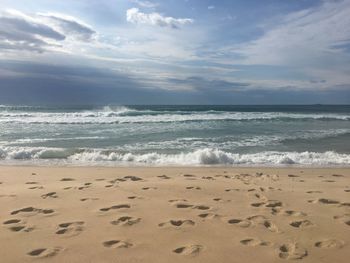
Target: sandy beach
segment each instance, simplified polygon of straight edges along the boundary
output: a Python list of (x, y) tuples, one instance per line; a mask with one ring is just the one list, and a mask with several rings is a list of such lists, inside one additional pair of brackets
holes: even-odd
[(193, 168), (189, 167), (151, 168), (47, 167), (28, 167), (2, 166), (0, 170), (0, 262), (173, 262), (285, 262), (291, 260), (306, 262), (348, 262), (350, 255), (350, 170), (338, 168), (316, 169), (312, 168), (237, 168), (213, 167)]

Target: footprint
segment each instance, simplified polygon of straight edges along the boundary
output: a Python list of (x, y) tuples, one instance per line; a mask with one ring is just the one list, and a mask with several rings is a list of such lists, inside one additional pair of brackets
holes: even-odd
[(127, 241), (121, 240), (111, 240), (103, 242), (103, 246), (107, 248), (128, 248), (133, 246), (133, 244)]
[(138, 223), (141, 221), (141, 218), (138, 218), (130, 216), (122, 216), (117, 219), (118, 220), (111, 221), (111, 224), (116, 225), (130, 226)]
[(116, 205), (109, 207), (105, 208), (101, 208), (100, 211), (105, 212), (109, 211), (110, 210), (123, 209), (132, 207), (128, 204), (119, 204), (121, 205)]
[(255, 225), (259, 225), (262, 226), (272, 232), (279, 232), (279, 230), (277, 226), (272, 222), (269, 220), (264, 216), (260, 215), (255, 215), (257, 216), (252, 216), (247, 218), (246, 220), (248, 220), (251, 224)]
[(204, 210), (208, 210), (211, 208), (209, 206), (201, 205), (196, 205), (198, 206), (194, 206), (193, 209)]
[(127, 198), (132, 200), (135, 199), (142, 199), (142, 197), (136, 196), (128, 196)]
[(85, 183), (81, 186), (76, 188), (76, 189), (81, 190), (83, 190), (91, 187), (92, 183), (88, 182), (86, 183)]
[(225, 200), (221, 198), (213, 198), (213, 201), (218, 202), (231, 202), (231, 200), (227, 199)]
[(11, 220), (4, 221), (3, 224), (7, 225), (8, 224), (16, 224), (21, 222), (21, 220), (19, 219), (9, 219)]
[(312, 190), (305, 192), (309, 194), (318, 193), (324, 193), (321, 191), (315, 190)]
[(52, 248), (41, 248), (35, 249), (27, 253), (29, 256), (42, 258), (46, 258), (54, 256), (59, 253), (62, 249), (61, 247), (54, 247)]
[(71, 178), (63, 178), (59, 181), (75, 181), (75, 179)]
[(266, 204), (264, 203), (266, 202), (259, 202), (255, 203), (252, 203), (251, 206), (256, 207), (260, 207)]
[(247, 218), (247, 220), (252, 221), (254, 223), (262, 223), (266, 220), (268, 219), (264, 216), (262, 215), (253, 215), (255, 216), (251, 216)]
[(272, 208), (271, 210), (271, 214), (276, 215), (294, 216), (297, 217), (302, 216), (306, 216), (308, 215), (304, 212), (291, 210), (285, 210), (278, 208)]
[(35, 186), (27, 188), (31, 190), (38, 189), (44, 189), (44, 187), (42, 186)]
[(192, 190), (201, 190), (201, 188), (200, 187), (188, 186), (190, 187), (186, 187), (186, 189), (190, 190), (194, 189)]
[(36, 184), (40, 184), (38, 182), (30, 181), (32, 182), (27, 182), (24, 184), (30, 184), (31, 185)]
[(216, 180), (216, 179), (210, 176), (203, 176), (202, 179), (211, 180)]
[(139, 177), (135, 176), (124, 176), (123, 179), (133, 181), (142, 181), (143, 179)]
[(166, 179), (170, 179), (172, 178), (166, 175), (161, 175), (156, 177), (159, 177), (157, 178)]
[(203, 214), (199, 214), (198, 217), (205, 219), (212, 219), (221, 217), (220, 215), (212, 213), (201, 213)]
[(193, 178), (197, 176), (190, 174), (184, 174), (183, 177), (189, 178)]
[(299, 177), (300, 177), (300, 176), (292, 174), (289, 174), (288, 177), (294, 178)]
[(336, 200), (323, 198), (320, 198), (320, 199), (313, 201), (313, 203), (328, 204), (339, 204), (340, 202)]
[(344, 246), (344, 242), (339, 240), (333, 239), (328, 239), (320, 241), (319, 241), (315, 243), (315, 247), (320, 248), (328, 249), (331, 248), (340, 248)]
[(191, 220), (169, 220), (169, 221), (162, 223), (159, 224), (160, 227), (169, 226), (175, 227), (188, 226), (194, 226), (195, 224), (195, 222)]
[(84, 226), (85, 222), (83, 221), (78, 221), (74, 222), (60, 223), (58, 226), (58, 231), (57, 229), (56, 234), (61, 235), (65, 234), (63, 235), (73, 236), (77, 235), (84, 230)]
[(265, 220), (263, 223), (263, 226), (269, 230), (269, 231), (274, 232), (279, 232), (279, 231), (276, 225), (270, 221), (269, 220)]
[(233, 189), (225, 189), (226, 192), (236, 191), (235, 192), (241, 191), (241, 189), (235, 188)]
[(253, 196), (259, 199), (260, 199), (265, 202), (269, 200), (268, 199), (266, 196), (256, 193), (253, 195)]
[(332, 217), (336, 220), (341, 221), (347, 225), (350, 226), (350, 214), (343, 214), (345, 215), (340, 215), (334, 216)]
[(307, 256), (308, 255), (308, 251), (307, 250), (296, 243), (290, 243), (288, 244), (284, 244), (279, 247), (279, 257), (283, 259), (299, 260)]
[(30, 232), (34, 230), (36, 228), (34, 227), (28, 227), (25, 222), (19, 219), (10, 219), (5, 221), (4, 220), (3, 224), (8, 226), (9, 230), (13, 231), (14, 232), (19, 232), (21, 231), (26, 232)]
[(90, 201), (88, 200), (94, 201), (99, 200), (99, 198), (81, 198), (80, 201), (85, 202), (86, 201)]
[(43, 199), (50, 198), (57, 198), (58, 196), (56, 192), (49, 192), (49, 193), (41, 195), (41, 196)]
[(331, 175), (334, 177), (344, 177), (344, 175), (336, 174)]
[(268, 246), (272, 243), (264, 241), (254, 238), (249, 238), (247, 239), (241, 240), (240, 243), (247, 246)]
[(269, 207), (273, 208), (275, 207), (279, 207), (283, 206), (283, 203), (281, 201), (275, 200), (268, 200), (265, 206), (265, 207)]
[(181, 209), (185, 208), (189, 208), (193, 207), (193, 205), (185, 203), (177, 203), (175, 204), (176, 208), (181, 208)]
[(182, 255), (195, 256), (199, 254), (203, 249), (203, 246), (199, 245), (187, 245), (189, 246), (185, 246), (177, 248), (173, 250), (174, 253)]
[(314, 226), (314, 225), (311, 221), (307, 220), (303, 220), (299, 221), (294, 221), (290, 223), (291, 226), (297, 228), (304, 228)]
[(242, 219), (230, 219), (227, 221), (229, 224), (233, 224), (239, 226), (243, 228), (246, 228), (250, 226), (251, 224), (252, 223), (248, 220)]
[(89, 188), (90, 188), (92, 183), (85, 183), (83, 184), (85, 185), (75, 188), (79, 190), (83, 190)]
[[(9, 228), (10, 230), (14, 232), (18, 232), (25, 229), (25, 226), (19, 225), (21, 226), (13, 226)], [(27, 232), (29, 232), (28, 230)]]
[(167, 201), (171, 203), (183, 202), (187, 202), (187, 200), (185, 199), (174, 199)]
[(156, 187), (143, 187), (142, 190), (155, 190), (158, 188)]
[(11, 212), (11, 215), (13, 215), (21, 213), (32, 213), (39, 214), (37, 213), (47, 214), (51, 214), (55, 212), (53, 209), (42, 209), (31, 207), (28, 207), (24, 208), (17, 210)]

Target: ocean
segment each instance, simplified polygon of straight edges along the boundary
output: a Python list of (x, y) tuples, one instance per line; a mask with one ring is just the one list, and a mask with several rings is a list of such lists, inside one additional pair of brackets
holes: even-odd
[(0, 165), (8, 165), (87, 165), (118, 166), (153, 165), (157, 166), (208, 165), (243, 166), (350, 166), (350, 106), (311, 105), (307, 106), (97, 106), (56, 107), (10, 106), (0, 105)]

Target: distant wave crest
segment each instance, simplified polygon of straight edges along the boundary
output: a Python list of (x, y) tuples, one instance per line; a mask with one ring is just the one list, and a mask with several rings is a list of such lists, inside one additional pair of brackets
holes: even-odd
[(350, 116), (346, 114), (306, 113), (267, 112), (235, 112), (209, 111), (172, 111), (138, 110), (123, 106), (106, 106), (97, 110), (65, 112), (47, 112), (35, 111), (31, 112), (15, 111), (0, 111), (0, 123), (53, 124), (102, 124), (125, 123), (161, 123), (178, 122), (201, 121), (261, 121), (278, 120), (282, 121), (295, 120), (327, 120), (350, 121)]

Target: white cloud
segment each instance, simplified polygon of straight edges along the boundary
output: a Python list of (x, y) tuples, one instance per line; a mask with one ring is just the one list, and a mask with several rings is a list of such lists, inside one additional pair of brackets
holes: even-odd
[[(291, 69), (290, 74), (282, 80), (273, 77), (250, 80), (253, 87), (277, 88), (282, 87), (300, 89), (331, 89), (350, 85), (350, 55), (349, 51), (350, 41), (350, 1), (340, 1), (323, 1), (321, 5), (285, 15), (271, 18), (268, 22), (259, 28), (264, 32), (261, 36), (254, 40), (233, 45), (224, 46), (218, 49), (207, 58), (209, 60), (228, 65), (245, 65), (276, 66), (287, 69)], [(292, 73), (293, 69), (297, 73)]]
[(131, 23), (138, 24), (154, 25), (164, 27), (178, 28), (179, 26), (187, 24), (190, 24), (194, 22), (194, 20), (189, 18), (180, 18), (166, 17), (160, 14), (155, 12), (147, 14), (142, 12), (140, 12), (138, 8), (132, 8), (127, 10), (126, 17), (127, 21)]
[(130, 0), (130, 2), (134, 3), (142, 7), (147, 8), (153, 8), (159, 5), (157, 4), (159, 3), (156, 3), (148, 1), (134, 0)]
[(215, 8), (215, 6), (211, 5), (209, 7), (208, 5), (208, 10), (216, 9)]
[(2, 50), (28, 50), (32, 51), (43, 52), (46, 48), (50, 46), (50, 41), (58, 42), (62, 41), (66, 38), (65, 35), (42, 22), (38, 19), (26, 15), (18, 11), (14, 10), (7, 10), (7, 11), (0, 13), (0, 46)]
[(250, 64), (290, 65), (325, 65), (332, 62), (338, 63), (345, 59), (341, 58), (342, 54), (341, 46), (350, 44), (350, 1), (333, 1), (331, 2), (324, 2), (320, 7), (305, 10), (289, 14), (278, 25), (266, 30), (265, 34), (256, 40), (239, 46), (233, 47), (232, 51), (237, 53), (245, 57), (244, 62)]
[(56, 28), (63, 33), (68, 36), (70, 36), (82, 41), (89, 41), (94, 39), (96, 35), (96, 33), (92, 28), (92, 27), (74, 17), (65, 15), (64, 14), (54, 13), (39, 13), (38, 15), (43, 18), (52, 26)]

